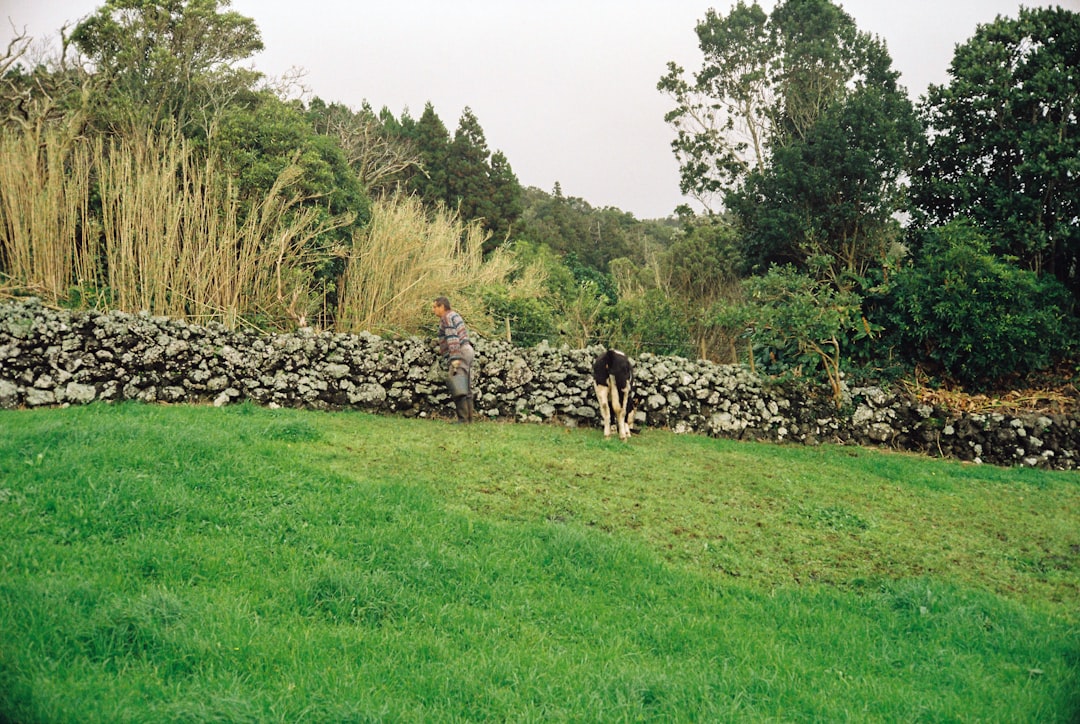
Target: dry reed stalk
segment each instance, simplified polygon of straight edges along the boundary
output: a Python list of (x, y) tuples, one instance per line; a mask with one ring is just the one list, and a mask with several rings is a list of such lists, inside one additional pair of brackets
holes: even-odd
[(352, 222), (352, 217), (343, 216), (320, 223), (316, 208), (300, 206), (301, 198), (297, 195), (288, 196), (287, 192), (300, 180), (301, 168), (291, 165), (280, 174), (269, 194), (251, 215), (241, 232), (240, 245), (254, 252), (245, 263), (246, 292), (252, 309), (270, 317), (289, 320), (297, 326), (307, 326), (308, 320), (320, 302), (314, 287), (313, 269), (315, 260), (311, 242), (324, 233)]
[(183, 309), (169, 293), (177, 271), (175, 262), (181, 245), (181, 200), (176, 177), (187, 176), (188, 155), (182, 141), (175, 138), (160, 139), (150, 132), (107, 145), (99, 141), (96, 147), (95, 166), (99, 169), (104, 251), (111, 305), (124, 310), (144, 310), (157, 314), (183, 317)]
[(302, 197), (290, 191), (298, 184), (302, 171), (293, 165), (283, 171), (265, 198), (240, 222), (239, 205), (229, 179), (212, 157), (199, 161), (183, 139), (145, 134), (107, 147), (99, 143), (96, 162), (101, 172), (105, 256), (113, 305), (124, 310), (141, 310), (199, 322), (218, 321), (231, 328), (257, 317), (264, 326), (282, 327), (302, 323), (315, 297), (310, 242), (323, 233), (351, 222), (350, 217), (339, 217), (320, 223), (316, 209), (301, 206)]
[(92, 283), (96, 274), (93, 229), (88, 210), (91, 169), (86, 144), (57, 129), (38, 126), (31, 131), (17, 132), (9, 129), (0, 132), (0, 273), (9, 278), (11, 285), (31, 290), (53, 303), (68, 296), (73, 283)]
[(464, 224), (456, 214), (441, 207), (430, 214), (416, 196), (398, 194), (380, 199), (373, 204), (371, 222), (355, 239), (341, 286), (337, 322), (339, 331), (356, 332), (364, 330), (379, 334), (402, 334), (419, 332), (430, 320), (430, 302), (436, 296), (447, 295), (475, 327), (479, 319), (479, 310), (470, 309), (466, 297), (460, 295), (465, 289), (485, 284), (503, 282), (513, 269), (513, 263), (506, 254), (498, 252), (485, 262), (482, 248), (487, 235), (479, 223)]

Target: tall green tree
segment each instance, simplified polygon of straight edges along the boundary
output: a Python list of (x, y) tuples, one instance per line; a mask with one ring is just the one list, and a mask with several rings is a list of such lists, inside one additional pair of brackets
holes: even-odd
[(217, 130), (210, 143), (212, 149), (222, 160), (235, 180), (237, 194), (257, 202), (267, 192), (279, 175), (289, 165), (299, 165), (304, 171), (298, 189), (305, 198), (312, 200), (332, 214), (354, 213), (363, 222), (369, 215), (368, 202), (355, 172), (350, 168), (348, 159), (336, 139), (316, 133), (299, 101), (283, 101), (271, 92), (265, 91), (255, 95), (247, 104), (234, 103), (222, 114)]
[(704, 65), (687, 81), (685, 69), (673, 62), (668, 63), (668, 73), (658, 82), (658, 89), (674, 101), (676, 107), (664, 116), (677, 134), (671, 145), (680, 167), (680, 190), (716, 212), (725, 192), (738, 185), (752, 170), (762, 168), (776, 125), (776, 93), (773, 76), (777, 53), (768, 25), (768, 16), (756, 2), (750, 6), (740, 0), (725, 17), (710, 9), (695, 28)]
[(447, 203), (449, 199), (448, 163), (449, 147), (451, 138), (448, 130), (431, 103), (427, 103), (420, 118), (414, 122), (407, 118), (403, 125), (403, 133), (414, 145), (420, 157), (420, 166), (410, 178), (408, 184), (409, 189), (430, 204), (442, 202)]
[(774, 148), (767, 166), (750, 174), (742, 187), (728, 194), (727, 204), (742, 220), (747, 271), (762, 271), (774, 264), (792, 263), (806, 269), (813, 258), (821, 262), (820, 270), (840, 288), (848, 288), (885, 259), (890, 245), (901, 237), (895, 214), (906, 206), (904, 178), (921, 152), (923, 136), (912, 105), (897, 84), (883, 47), (875, 60), (867, 65), (866, 76), (823, 109), (814, 123), (784, 145)]
[(574, 256), (576, 264), (591, 268), (601, 274), (606, 273), (612, 260), (625, 257), (636, 263), (643, 263), (647, 257), (667, 245), (673, 235), (675, 222), (671, 220), (638, 220), (631, 214), (614, 207), (594, 208), (580, 197), (564, 196), (560, 184), (556, 183), (551, 194), (534, 187), (527, 187), (523, 193), (523, 210), (519, 227), (520, 235), (532, 241), (545, 244), (558, 253)]
[(137, 126), (157, 127), (170, 122), (188, 136), (206, 135), (222, 108), (240, 93), (251, 90), (258, 74), (237, 67), (237, 63), (263, 49), (260, 32), (252, 19), (227, 10), (231, 0), (107, 0), (97, 12), (75, 26), (70, 41), (87, 57), (101, 82), (94, 98), (94, 118), (109, 129)]
[(957, 47), (949, 67), (949, 84), (931, 87), (920, 109), (931, 132), (928, 160), (913, 178), (912, 190), (921, 225), (941, 224), (960, 216), (969, 218), (988, 235), (992, 251), (1015, 258), (1026, 269), (1055, 276), (1080, 300), (1080, 74), (1080, 13), (1058, 8), (1020, 9), (1017, 19), (1000, 18), (978, 28), (970, 40)]
[(448, 195), (447, 200), (452, 208), (457, 208), (464, 220), (480, 219), (491, 220), (493, 209), (490, 196), (492, 185), (490, 181), (488, 162), (491, 154), (482, 128), (471, 108), (466, 107), (463, 111), (449, 148), (447, 163)]
[(492, 236), (484, 251), (506, 240), (513, 224), (521, 214), (521, 189), (506, 157), (500, 152), (492, 154), (488, 147), (484, 132), (471, 108), (465, 107), (449, 148), (447, 167), (448, 201), (453, 208), (458, 208), (463, 220), (480, 220)]
[(696, 27), (705, 62), (692, 84), (684, 80), (682, 70), (673, 65), (658, 87), (672, 96), (678, 105), (667, 116), (680, 133), (674, 144), (681, 168), (683, 189), (704, 197), (723, 199), (723, 206), (736, 212), (745, 230), (747, 271), (764, 271), (770, 264), (792, 262), (804, 267), (812, 256), (825, 257), (827, 270), (837, 279), (847, 272), (859, 273), (894, 231), (891, 218), (903, 201), (902, 180), (921, 138), (920, 127), (883, 42), (859, 30), (850, 15), (828, 0), (784, 0), (767, 17), (758, 5), (737, 4), (727, 17), (712, 12)]
[(850, 16), (829, 0), (784, 0), (768, 15), (757, 2), (749, 5), (740, 0), (725, 17), (710, 9), (695, 29), (704, 62), (688, 81), (685, 70), (672, 62), (657, 88), (672, 99), (676, 106), (664, 116), (677, 133), (672, 146), (680, 165), (682, 191), (697, 198), (711, 211), (718, 211), (727, 193), (741, 186), (749, 175), (768, 166), (770, 152), (806, 136), (831, 105), (850, 90), (854, 81), (863, 77), (883, 46), (865, 33), (860, 33)]
[(523, 189), (506, 156), (502, 151), (496, 151), (491, 156), (489, 166), (489, 176), (491, 183), (491, 202), (492, 214), (489, 226), (492, 232), (493, 243), (500, 243), (509, 238), (523, 212)]

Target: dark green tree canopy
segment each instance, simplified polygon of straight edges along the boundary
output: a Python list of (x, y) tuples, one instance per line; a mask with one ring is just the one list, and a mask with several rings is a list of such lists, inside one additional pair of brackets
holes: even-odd
[(828, 0), (785, 0), (767, 17), (758, 5), (737, 4), (726, 18), (710, 11), (696, 29), (706, 62), (691, 85), (674, 64), (658, 87), (675, 98), (678, 107), (666, 116), (679, 132), (673, 145), (681, 166), (683, 190), (702, 198), (718, 195), (743, 225), (746, 272), (763, 271), (773, 263), (794, 263), (803, 267), (811, 257), (822, 257), (835, 280), (847, 273), (859, 274), (895, 233), (892, 217), (903, 205), (903, 177), (918, 153), (922, 131), (883, 42), (859, 30), (850, 16)]
[(88, 58), (104, 89), (96, 112), (108, 125), (149, 123), (153, 127), (170, 120), (190, 136), (189, 126), (201, 124), (204, 130), (217, 111), (237, 93), (250, 88), (257, 74), (235, 68), (236, 63), (263, 49), (260, 32), (252, 19), (230, 11), (221, 11), (230, 5), (230, 0), (107, 0), (100, 9), (73, 29), (71, 41)]
[(1000, 18), (979, 28), (969, 41), (958, 47), (949, 68), (949, 85), (931, 87), (921, 109), (930, 132), (929, 158), (913, 179), (913, 197), (919, 211), (919, 225), (940, 224), (963, 215), (987, 233), (994, 252), (1014, 257), (1030, 270), (1052, 274), (1080, 297), (1080, 71), (1080, 14), (1059, 8), (1022, 9), (1016, 19)]
[(896, 77), (883, 51), (876, 64), (868, 67), (866, 80), (857, 81), (854, 88), (822, 110), (815, 123), (772, 152), (768, 166), (751, 174), (744, 185), (727, 196), (728, 207), (740, 217), (745, 237), (746, 271), (763, 271), (773, 264), (793, 263), (803, 268), (812, 257), (821, 257), (830, 277), (841, 287), (848, 286), (843, 277), (862, 277), (870, 266), (881, 261), (889, 244), (899, 238), (899, 226), (893, 215), (905, 204), (903, 176), (920, 152), (922, 136), (912, 105), (895, 83)]
[(488, 164), (491, 154), (482, 128), (471, 108), (466, 107), (463, 111), (449, 149), (447, 162), (448, 195), (447, 200), (450, 207), (458, 209), (464, 219), (486, 219), (490, 223), (495, 215), (490, 192), (492, 188)]
[(419, 163), (408, 179), (408, 188), (430, 204), (442, 204), (459, 212), (464, 221), (480, 220), (491, 235), (486, 251), (506, 240), (522, 212), (522, 190), (506, 156), (501, 151), (491, 152), (478, 119), (469, 106), (464, 109), (453, 138), (429, 102), (418, 122), (403, 116), (399, 131), (419, 155)]
[(448, 130), (431, 103), (427, 103), (421, 116), (417, 121), (407, 118), (403, 119), (402, 132), (412, 142), (420, 157), (420, 167), (409, 177), (408, 188), (430, 203), (445, 202), (449, 199), (448, 172), (448, 162), (449, 148), (451, 138)]

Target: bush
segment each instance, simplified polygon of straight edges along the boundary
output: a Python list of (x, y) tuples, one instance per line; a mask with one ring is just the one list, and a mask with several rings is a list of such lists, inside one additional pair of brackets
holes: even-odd
[(743, 325), (747, 328), (754, 352), (764, 370), (770, 373), (806, 373), (812, 376), (820, 374), (828, 381), (838, 404), (842, 397), (841, 374), (843, 345), (848, 337), (856, 337), (862, 332), (861, 297), (853, 292), (839, 291), (829, 283), (818, 280), (789, 266), (771, 268), (766, 274), (744, 280), (747, 302), (733, 307), (715, 307), (715, 323), (733, 329)]
[(605, 309), (602, 337), (607, 345), (619, 348), (633, 355), (642, 352), (648, 352), (660, 355), (671, 355), (693, 358), (694, 351), (687, 324), (669, 298), (660, 289), (651, 289), (640, 295), (621, 299), (618, 304)]
[(482, 294), (484, 306), (488, 315), (498, 325), (494, 331), (497, 335), (502, 329), (501, 324), (509, 325), (510, 339), (514, 345), (521, 347), (531, 347), (546, 339), (554, 343), (558, 338), (558, 331), (553, 312), (547, 303), (537, 297), (515, 296), (506, 286), (492, 286), (485, 289)]
[(1015, 266), (991, 253), (988, 240), (966, 221), (956, 221), (927, 233), (918, 262), (897, 272), (891, 287), (889, 320), (901, 349), (917, 363), (929, 364), (970, 389), (986, 388), (1012, 375), (1048, 368), (1056, 355), (1066, 353), (1073, 343), (1070, 331), (1076, 324), (1069, 314), (1070, 298), (1066, 289), (1056, 280)]

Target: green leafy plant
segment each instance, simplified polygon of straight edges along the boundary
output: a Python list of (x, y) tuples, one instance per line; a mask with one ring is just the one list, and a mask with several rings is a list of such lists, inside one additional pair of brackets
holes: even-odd
[(606, 343), (632, 353), (648, 352), (655, 354), (692, 357), (694, 352), (688, 327), (679, 309), (662, 289), (649, 289), (634, 295), (622, 294), (619, 303), (607, 308), (602, 316), (601, 335)]
[(961, 215), (988, 234), (991, 252), (1017, 259), (1017, 265), (1057, 277), (1080, 302), (1080, 177), (1076, 165), (1080, 150), (1077, 98), (1080, 94), (1080, 75), (1075, 72), (1080, 34), (1080, 16), (1074, 3), (1071, 8), (1047, 7), (1020, 8), (1014, 17), (1001, 16), (977, 28), (969, 40), (957, 45), (949, 66), (948, 85), (931, 85), (921, 105), (922, 116), (931, 133), (927, 161), (911, 178), (916, 222), (941, 225)]
[(987, 237), (963, 219), (927, 232), (918, 261), (895, 274), (890, 293), (892, 311), (889, 320), (896, 330), (901, 348), (921, 363), (932, 365), (967, 386), (975, 388), (990, 386), (1011, 375), (1046, 368), (1058, 354), (1066, 354), (1074, 344), (1075, 321), (1068, 313), (1072, 300), (1063, 286), (1051, 277), (1024, 270), (993, 254)]
[(495, 323), (494, 332), (507, 331), (510, 341), (518, 346), (530, 347), (545, 339), (554, 342), (558, 337), (558, 331), (553, 310), (544, 300), (536, 297), (513, 294), (511, 289), (505, 286), (489, 286), (482, 293), (483, 302), (487, 313)]
[(843, 341), (850, 335), (867, 334), (872, 331), (864, 325), (861, 314), (861, 297), (853, 292), (839, 291), (829, 284), (786, 266), (772, 268), (765, 275), (746, 279), (748, 307), (741, 316), (749, 326), (756, 351), (765, 357), (762, 362), (782, 371), (820, 371), (829, 383), (835, 400), (839, 404), (842, 398)]

